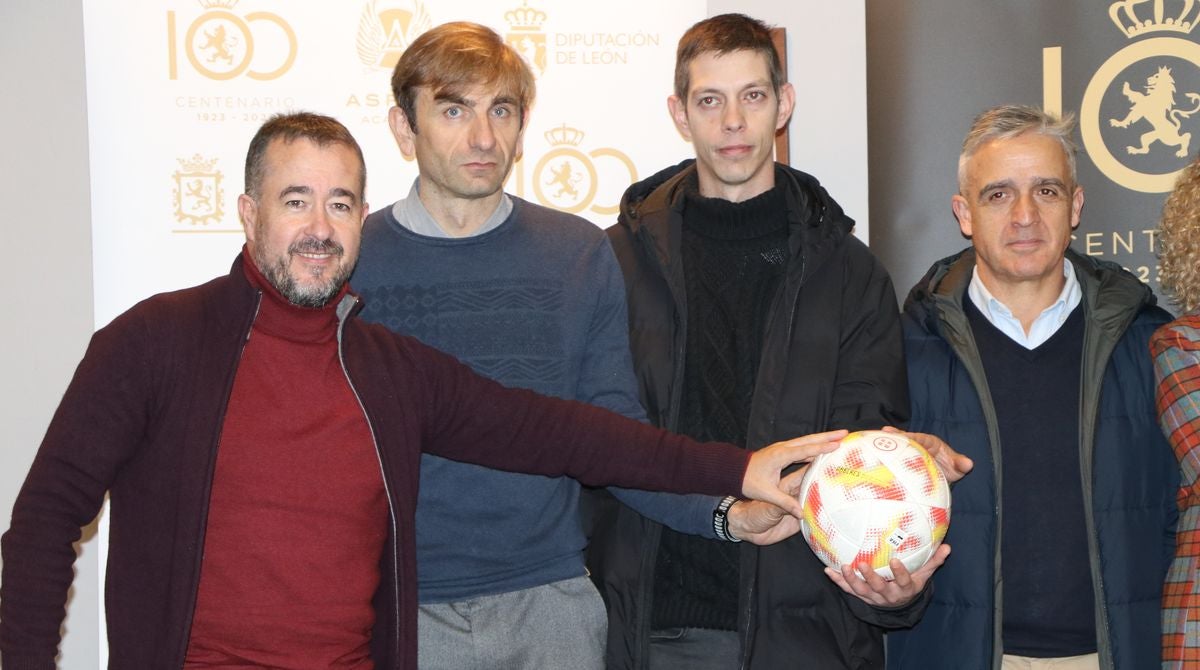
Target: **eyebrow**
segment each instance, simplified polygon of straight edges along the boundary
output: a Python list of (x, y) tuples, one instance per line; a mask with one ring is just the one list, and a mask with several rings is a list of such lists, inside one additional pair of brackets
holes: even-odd
[[(290, 185), (281, 190), (279, 197), (284, 198), (289, 195), (312, 195), (314, 190), (310, 187), (305, 185)], [(343, 197), (348, 198), (354, 203), (358, 203), (358, 196), (354, 191), (340, 187), (335, 187), (329, 190), (330, 197)]]
[(1061, 179), (1054, 177), (1046, 177), (1038, 180), (1035, 184), (1035, 186), (1057, 186), (1065, 190), (1067, 189), (1067, 184)]
[(434, 96), (434, 101), (438, 103), (449, 103), (462, 105), (473, 108), (476, 104), (472, 101), (469, 101), (459, 94), (451, 92), (440, 92)]
[(349, 199), (353, 203), (358, 203), (358, 197), (356, 193), (348, 189), (336, 187), (330, 190), (330, 195), (333, 197), (344, 197)]
[[(466, 98), (459, 94), (451, 92), (443, 92), (434, 96), (435, 103), (448, 103), (461, 105), (472, 108), (476, 106), (477, 102)], [(491, 106), (501, 105), (506, 104), (511, 105), (515, 105), (517, 101), (515, 97), (510, 95), (501, 95), (494, 98), (491, 102)]]
[[(1003, 188), (1012, 188), (1016, 185), (1010, 178), (989, 183), (981, 187), (977, 195), (981, 198), (989, 192), (996, 189)], [(1055, 177), (1042, 177), (1035, 180), (1033, 185), (1036, 187), (1049, 186), (1057, 186), (1067, 191), (1066, 183), (1060, 179)]]
[(279, 196), (281, 198), (294, 194), (307, 195), (312, 195), (312, 190), (310, 187), (302, 185), (289, 185), (280, 191)]
[[(750, 89), (759, 88), (771, 88), (770, 81), (766, 79), (756, 80), (744, 84), (736, 91), (740, 93)], [(725, 90), (711, 86), (703, 89), (696, 89), (691, 95), (698, 96), (713, 94), (723, 94)]]

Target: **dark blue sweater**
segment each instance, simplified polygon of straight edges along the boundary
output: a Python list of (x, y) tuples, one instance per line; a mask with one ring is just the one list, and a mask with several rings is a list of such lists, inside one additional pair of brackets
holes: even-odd
[[(456, 356), (478, 372), (504, 384), (598, 405), (642, 420), (627, 340), (623, 280), (603, 231), (584, 219), (535, 205), (514, 197), (512, 214), (500, 227), (470, 238), (433, 238), (414, 234), (394, 219), (391, 206), (369, 215), (364, 230), (361, 257), (351, 283), (366, 302), (361, 318), (379, 322)], [(578, 513), (580, 487), (574, 480), (508, 473), (423, 455), (416, 530), (420, 602), (449, 602), (536, 586), (585, 574), (582, 555), (586, 542)], [(712, 498), (624, 491), (617, 496), (657, 520), (690, 532), (711, 534)]]

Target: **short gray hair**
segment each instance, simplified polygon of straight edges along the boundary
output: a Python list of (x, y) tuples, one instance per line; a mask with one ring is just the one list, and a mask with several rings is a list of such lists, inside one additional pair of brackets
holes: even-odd
[(975, 118), (964, 140), (958, 163), (958, 181), (960, 193), (965, 189), (967, 161), (985, 144), (997, 140), (1010, 139), (1031, 132), (1046, 136), (1059, 141), (1067, 160), (1071, 185), (1077, 185), (1076, 156), (1078, 149), (1071, 136), (1075, 126), (1075, 118), (1071, 113), (1058, 117), (1037, 107), (1024, 105), (1002, 105), (985, 110)]

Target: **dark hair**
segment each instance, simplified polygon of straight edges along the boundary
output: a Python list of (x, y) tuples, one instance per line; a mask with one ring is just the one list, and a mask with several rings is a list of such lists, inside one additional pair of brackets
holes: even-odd
[(677, 50), (674, 83), (675, 95), (682, 100), (686, 100), (690, 83), (689, 67), (692, 61), (704, 53), (712, 52), (722, 55), (741, 50), (748, 50), (761, 53), (767, 61), (773, 90), (777, 95), (783, 83), (783, 67), (771, 37), (771, 26), (743, 14), (732, 13), (715, 16), (696, 23), (681, 37)]
[(247, 154), (245, 166), (245, 192), (255, 199), (259, 198), (263, 179), (265, 153), (272, 140), (279, 138), (288, 144), (300, 138), (307, 139), (322, 147), (331, 144), (339, 144), (352, 149), (357, 157), (360, 169), (359, 190), (360, 201), (365, 198), (366, 167), (361, 148), (345, 126), (331, 117), (308, 112), (294, 112), (274, 115), (261, 126), (251, 141)]
[(415, 112), (417, 87), (428, 86), (435, 96), (445, 93), (457, 93), (472, 85), (493, 85), (516, 99), (521, 124), (535, 96), (535, 83), (533, 75), (523, 58), (494, 31), (485, 26), (469, 22), (453, 22), (438, 26), (420, 35), (405, 51), (395, 66), (392, 77), (392, 91), (397, 105), (403, 112), (413, 132), (417, 132)]

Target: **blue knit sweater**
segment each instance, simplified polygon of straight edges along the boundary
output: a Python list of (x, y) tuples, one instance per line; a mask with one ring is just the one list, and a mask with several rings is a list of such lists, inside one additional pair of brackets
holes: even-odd
[[(370, 215), (365, 223), (361, 256), (351, 283), (365, 300), (363, 319), (379, 322), (454, 355), (480, 373), (508, 385), (590, 403), (642, 420), (627, 339), (623, 279), (603, 231), (585, 220), (514, 198), (511, 216), (494, 230), (468, 238), (434, 238), (415, 234), (395, 220), (391, 205)], [(582, 553), (586, 543), (578, 511), (580, 487), (574, 480), (508, 473), (423, 455), (416, 527), (420, 602), (448, 602), (528, 588), (585, 574)], [(716, 501), (710, 497), (614, 491), (618, 497), (648, 516), (680, 530), (712, 536), (711, 515)]]

